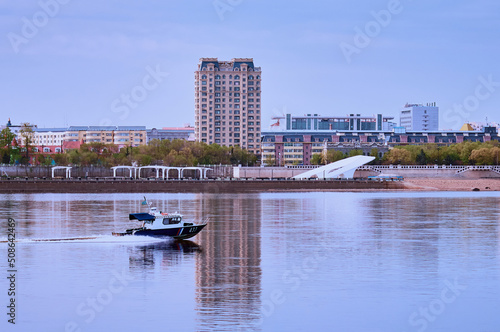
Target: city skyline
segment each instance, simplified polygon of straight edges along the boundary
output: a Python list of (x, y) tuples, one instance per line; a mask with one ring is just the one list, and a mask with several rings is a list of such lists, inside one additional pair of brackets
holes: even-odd
[(99, 4), (54, 0), (0, 3), (1, 29), (0, 55), (2, 60), (2, 115), (15, 123), (30, 122), (42, 127), (63, 127), (69, 125), (142, 125), (154, 127), (194, 125), (193, 76), (199, 57), (212, 57), (221, 59), (252, 58), (264, 71), (262, 107), (262, 131), (269, 127), (272, 117), (286, 113), (301, 114), (311, 113), (342, 116), (349, 113), (398, 115), (406, 103), (436, 102), (440, 109), (440, 129), (458, 129), (466, 122), (499, 121), (500, 75), (495, 59), (499, 46), (493, 42), (499, 27), (500, 3), (484, 0), (472, 3), (464, 1), (420, 2), (408, 1), (359, 1), (355, 3), (314, 1), (306, 5), (297, 1), (199, 1), (187, 3), (170, 1), (152, 4), (140, 4), (112, 1)]

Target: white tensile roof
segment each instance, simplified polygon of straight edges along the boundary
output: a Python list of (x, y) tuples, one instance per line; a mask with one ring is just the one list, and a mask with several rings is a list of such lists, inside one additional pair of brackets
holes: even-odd
[(351, 157), (314, 169), (310, 170), (300, 174), (293, 177), (295, 179), (306, 179), (314, 177), (331, 179), (332, 178), (353, 178), (355, 170), (359, 167), (365, 164), (370, 162), (375, 159), (375, 157), (358, 155), (358, 156)]

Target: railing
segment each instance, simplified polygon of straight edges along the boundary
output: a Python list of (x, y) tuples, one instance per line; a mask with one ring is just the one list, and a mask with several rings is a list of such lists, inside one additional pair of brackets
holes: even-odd
[(285, 168), (290, 169), (312, 169), (317, 168), (325, 165), (285, 165)]
[(358, 170), (370, 170), (374, 171), (376, 170), (399, 169), (462, 169), (468, 166), (464, 166), (444, 165), (394, 165), (390, 164), (392, 165), (365, 165), (358, 167)]
[(468, 171), (492, 171), (500, 174), (500, 167), (496, 166), (489, 166), (482, 165), (478, 166), (463, 166), (463, 169), (460, 170), (455, 173), (458, 174)]

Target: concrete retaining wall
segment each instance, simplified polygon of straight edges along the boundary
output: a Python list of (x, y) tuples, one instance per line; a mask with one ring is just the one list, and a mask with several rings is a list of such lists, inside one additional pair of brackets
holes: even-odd
[(0, 180), (0, 193), (149, 193), (156, 192), (167, 193), (171, 192), (180, 193), (220, 193), (225, 192), (229, 193), (252, 192), (281, 191), (331, 191), (344, 190), (348, 191), (365, 190), (379, 190), (388, 189), (393, 190), (404, 189), (403, 182), (355, 180), (312, 180), (308, 181), (280, 180), (164, 180), (44, 180), (5, 180)]

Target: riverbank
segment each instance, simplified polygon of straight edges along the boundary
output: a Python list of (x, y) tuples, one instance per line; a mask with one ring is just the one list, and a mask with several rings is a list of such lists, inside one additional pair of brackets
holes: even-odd
[(45, 179), (26, 179), (0, 180), (0, 193), (229, 193), (303, 191), (383, 191), (387, 190), (406, 191), (500, 191), (500, 178), (463, 179), (451, 178), (413, 178), (402, 181), (337, 180), (239, 180), (235, 179), (215, 180), (167, 180), (149, 179), (135, 180), (113, 179)]
[(404, 183), (405, 189), (409, 190), (426, 191), (470, 191), (476, 188), (481, 191), (500, 191), (500, 178), (487, 178), (471, 179), (449, 178), (412, 178), (410, 179), (405, 179)]

